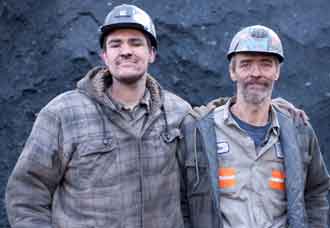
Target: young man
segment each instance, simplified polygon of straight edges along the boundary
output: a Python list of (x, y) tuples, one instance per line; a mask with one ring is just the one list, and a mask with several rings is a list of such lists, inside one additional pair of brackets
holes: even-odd
[(279, 79), (281, 63), (284, 58), (281, 41), (275, 32), (264, 26), (257, 25), (245, 28), (236, 34), (231, 43), (228, 54), (230, 74), (231, 79), (236, 83), (236, 97), (231, 98), (223, 107), (214, 102), (203, 108), (197, 109), (186, 118), (183, 125), (184, 141), (182, 145), (181, 162), (184, 170), (182, 206), (185, 213), (186, 227), (203, 228), (241, 228), (245, 227), (262, 228), (268, 227), (279, 228), (327, 227), (328, 208), (327, 195), (330, 185), (328, 172), (322, 158), (317, 138), (310, 124), (305, 125), (294, 121), (286, 113), (275, 108), (271, 103), (271, 96), (274, 84)]
[(143, 11), (134, 5), (121, 5), (114, 8), (108, 15), (101, 29), (100, 44), (103, 50), (101, 55), (106, 67), (92, 69), (83, 79), (78, 82), (77, 89), (61, 94), (44, 107), (39, 114), (23, 151), (9, 180), (6, 195), (6, 204), (10, 224), (14, 228), (46, 227), (51, 228), (73, 228), (94, 227), (115, 228), (119, 227), (134, 228), (140, 227), (149, 228), (159, 227), (164, 228), (183, 227), (180, 203), (180, 176), (175, 154), (178, 140), (180, 136), (179, 125), (190, 109), (190, 105), (179, 97), (162, 89), (155, 79), (147, 73), (148, 67), (155, 59), (157, 44), (155, 28), (151, 18)]

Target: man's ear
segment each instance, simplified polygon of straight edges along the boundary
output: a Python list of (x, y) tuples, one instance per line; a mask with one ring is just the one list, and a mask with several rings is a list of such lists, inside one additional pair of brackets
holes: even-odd
[(149, 50), (150, 55), (149, 58), (149, 63), (153, 63), (155, 60), (157, 53), (156, 49), (154, 48), (156, 47), (151, 47)]
[(279, 79), (280, 75), (281, 65), (283, 64), (278, 64), (277, 69), (276, 76), (275, 77), (275, 81), (277, 81)]
[(233, 68), (234, 66), (233, 67), (230, 63), (229, 68), (229, 73), (230, 77), (233, 82), (237, 81), (236, 74)]
[(105, 51), (103, 50), (102, 50), (99, 55), (100, 57), (107, 66), (108, 59)]
[(229, 73), (230, 77), (233, 82), (237, 81), (236, 72), (236, 68), (235, 70), (236, 64), (236, 56), (232, 56), (230, 60), (229, 67)]
[(279, 71), (278, 70), (275, 77), (275, 81), (277, 81), (278, 80), (280, 75)]

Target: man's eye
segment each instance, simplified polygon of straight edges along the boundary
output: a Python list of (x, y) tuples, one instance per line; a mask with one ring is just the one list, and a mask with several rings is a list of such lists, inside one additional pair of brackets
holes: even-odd
[(137, 39), (132, 39), (130, 40), (129, 41), (130, 45), (135, 46), (140, 46), (144, 45), (144, 44), (143, 40)]
[(143, 44), (143, 43), (139, 41), (132, 42), (132, 45), (135, 46), (142, 46)]
[(118, 43), (110, 43), (108, 46), (111, 48), (116, 48), (120, 46), (120, 44)]
[(248, 63), (242, 63), (240, 64), (241, 68), (247, 68), (251, 65)]
[(261, 63), (262, 68), (263, 67), (266, 68), (272, 67), (272, 63), (268, 62), (265, 62)]

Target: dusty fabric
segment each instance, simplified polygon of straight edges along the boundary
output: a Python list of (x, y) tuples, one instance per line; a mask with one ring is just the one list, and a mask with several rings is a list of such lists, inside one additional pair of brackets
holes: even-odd
[(77, 89), (61, 94), (44, 107), (38, 116), (22, 153), (9, 180), (6, 195), (6, 203), (9, 220), (13, 228), (37, 227), (68, 228), (82, 228), (86, 227), (109, 228), (125, 227), (130, 228), (152, 228), (156, 227), (169, 228), (183, 227), (183, 222), (180, 207), (180, 201), (179, 182), (180, 178), (178, 166), (175, 154), (177, 147), (178, 140), (181, 136), (179, 125), (184, 117), (190, 109), (190, 105), (177, 96), (162, 89), (152, 77), (148, 75), (147, 86), (151, 99), (150, 109), (144, 118), (143, 131), (136, 131), (122, 118), (105, 92), (111, 84), (111, 75), (105, 68), (94, 68), (78, 84)]
[[(329, 205), (327, 199), (330, 183), (329, 175), (323, 160), (315, 134), (311, 126), (292, 121), (291, 117), (282, 111), (277, 110), (276, 114), (280, 128), (279, 136), (281, 148), (284, 156), (285, 178), (285, 190), (287, 205), (287, 227), (292, 228), (316, 227), (321, 228), (326, 228), (329, 209)], [(202, 228), (207, 227), (222, 228), (224, 223), (221, 213), (222, 195), (219, 189), (219, 162), (217, 152), (217, 145), (214, 116), (215, 114), (214, 109), (217, 105), (213, 104), (193, 112), (186, 117), (182, 126), (182, 131), (185, 136), (181, 143), (179, 156), (180, 166), (183, 171), (182, 198), (182, 203), (183, 213), (185, 220), (185, 227)]]
[(284, 158), (279, 139), (279, 128), (280, 128), (275, 110), (272, 107), (270, 113), (271, 125), (263, 145), (257, 149), (252, 139), (244, 130), (240, 128), (229, 110), (232, 101), (228, 101), (226, 105), (219, 107), (214, 110), (214, 115), (216, 139), (217, 146), (216, 150), (218, 162), (218, 177), (219, 175), (218, 189), (221, 199), (220, 209), (223, 219), (224, 228), (239, 227), (248, 227), (261, 228), (270, 227), (275, 228), (286, 227), (287, 221), (286, 210), (287, 212), (287, 205), (285, 190), (285, 183)]

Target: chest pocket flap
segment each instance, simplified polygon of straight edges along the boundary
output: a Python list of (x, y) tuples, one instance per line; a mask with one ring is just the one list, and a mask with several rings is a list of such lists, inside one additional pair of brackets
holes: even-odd
[(80, 152), (80, 157), (88, 156), (90, 155), (102, 153), (108, 153), (112, 151), (117, 147), (113, 139), (111, 138), (96, 138), (98, 139), (94, 139), (88, 140), (81, 145), (82, 147), (81, 151)]

